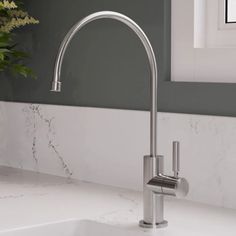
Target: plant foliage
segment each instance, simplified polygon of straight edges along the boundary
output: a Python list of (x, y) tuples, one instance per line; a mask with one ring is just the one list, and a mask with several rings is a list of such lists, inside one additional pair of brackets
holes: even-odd
[(28, 54), (22, 51), (16, 50), (16, 43), (14, 39), (14, 32), (13, 34), (14, 29), (30, 24), (37, 24), (40, 22), (34, 18), (27, 13), (23, 8), (23, 3), (20, 1), (16, 1), (0, 0), (0, 72), (6, 71), (10, 71), (14, 74), (18, 74), (25, 77), (32, 76), (30, 77), (35, 77), (33, 72), (31, 69), (24, 65), (23, 60), (28, 57)]

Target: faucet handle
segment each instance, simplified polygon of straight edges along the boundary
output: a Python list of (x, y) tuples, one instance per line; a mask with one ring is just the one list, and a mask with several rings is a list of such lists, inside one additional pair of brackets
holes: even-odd
[(174, 141), (173, 143), (173, 147), (172, 152), (173, 150), (172, 156), (173, 160), (172, 161), (172, 169), (174, 173), (174, 177), (177, 178), (180, 170), (180, 143), (178, 141)]

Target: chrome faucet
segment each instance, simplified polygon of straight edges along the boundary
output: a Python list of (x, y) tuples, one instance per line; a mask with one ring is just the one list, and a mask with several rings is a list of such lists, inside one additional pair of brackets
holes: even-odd
[(100, 11), (92, 14), (84, 18), (74, 25), (69, 31), (62, 42), (56, 59), (54, 71), (54, 77), (51, 91), (57, 92), (61, 92), (61, 84), (60, 80), (61, 68), (65, 52), (70, 42), (74, 36), (82, 27), (95, 20), (106, 18), (114, 19), (124, 23), (139, 37), (146, 51), (148, 57), (151, 73), (151, 98), (150, 121), (150, 155), (144, 157), (144, 176), (143, 187), (144, 215), (143, 220), (138, 224), (142, 227), (150, 228), (167, 226), (167, 221), (164, 220), (164, 195), (175, 196), (185, 196), (188, 191), (188, 182), (183, 178), (178, 178), (179, 166), (179, 146), (178, 142), (174, 142), (173, 157), (173, 165), (174, 175), (173, 177), (167, 176), (163, 174), (163, 156), (157, 155), (157, 84), (158, 80), (156, 58), (150, 42), (143, 30), (132, 20), (128, 17), (120, 13), (109, 11)]

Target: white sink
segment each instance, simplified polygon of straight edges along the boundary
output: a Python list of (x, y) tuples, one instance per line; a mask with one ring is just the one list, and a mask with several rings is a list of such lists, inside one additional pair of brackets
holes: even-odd
[(30, 227), (19, 228), (0, 232), (0, 236), (140, 236), (144, 234), (141, 231), (133, 230), (127, 230), (121, 229), (117, 227), (91, 221), (87, 220), (83, 220), (79, 221), (75, 220), (70, 220), (72, 221), (67, 221), (48, 224), (39, 225)]

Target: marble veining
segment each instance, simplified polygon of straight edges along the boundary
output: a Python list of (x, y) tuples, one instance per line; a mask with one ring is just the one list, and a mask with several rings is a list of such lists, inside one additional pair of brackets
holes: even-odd
[[(149, 112), (108, 109), (31, 104), (0, 102), (0, 164), (45, 173), (97, 183), (137, 190), (142, 190), (142, 159), (149, 151)], [(230, 208), (236, 209), (236, 193), (234, 180), (236, 176), (236, 146), (234, 141), (236, 137), (236, 118), (198, 115), (166, 113), (159, 113), (158, 128), (158, 153), (165, 156), (165, 172), (171, 175), (171, 151), (172, 141), (177, 140), (181, 141), (181, 174), (189, 180), (190, 186), (189, 200)], [(121, 198), (127, 196), (121, 194)]]
[(235, 236), (236, 232), (235, 217), (236, 219), (236, 211), (228, 209), (219, 208), (184, 200), (179, 200), (171, 198), (166, 200), (165, 208), (166, 216), (169, 221), (169, 227), (156, 231), (150, 231), (142, 229), (138, 227), (138, 222), (142, 216), (142, 196), (140, 192), (79, 181), (61, 177), (53, 176), (22, 170), (5, 167), (0, 167), (0, 222), (0, 234), (3, 235), (8, 230), (20, 229), (35, 226), (40, 226), (58, 222), (64, 222), (70, 220), (90, 220), (116, 226), (123, 229), (134, 230), (137, 232), (145, 232), (145, 235), (174, 236), (172, 235), (195, 236), (221, 236), (225, 234), (228, 236)]
[[(29, 105), (25, 105), (25, 106), (22, 110), (25, 115), (26, 132), (32, 139), (32, 157), (35, 163), (35, 170), (39, 172), (38, 167), (39, 158), (37, 151), (37, 146), (38, 148), (37, 141), (39, 139), (41, 139), (46, 137), (46, 139), (48, 143), (48, 148), (52, 150), (53, 151), (55, 155), (54, 155), (59, 161), (67, 177), (71, 177), (72, 176), (72, 172), (67, 164), (59, 152), (58, 147), (56, 143), (56, 133), (55, 128), (53, 124), (53, 119), (54, 121), (55, 117), (45, 117), (42, 111), (41, 106), (43, 105), (35, 104), (31, 104)], [(46, 135), (43, 137), (37, 135), (37, 131), (43, 124), (46, 128)]]
[(13, 199), (22, 198), (26, 195), (22, 194), (18, 194), (16, 195), (4, 195), (0, 196), (0, 200), (9, 199)]

